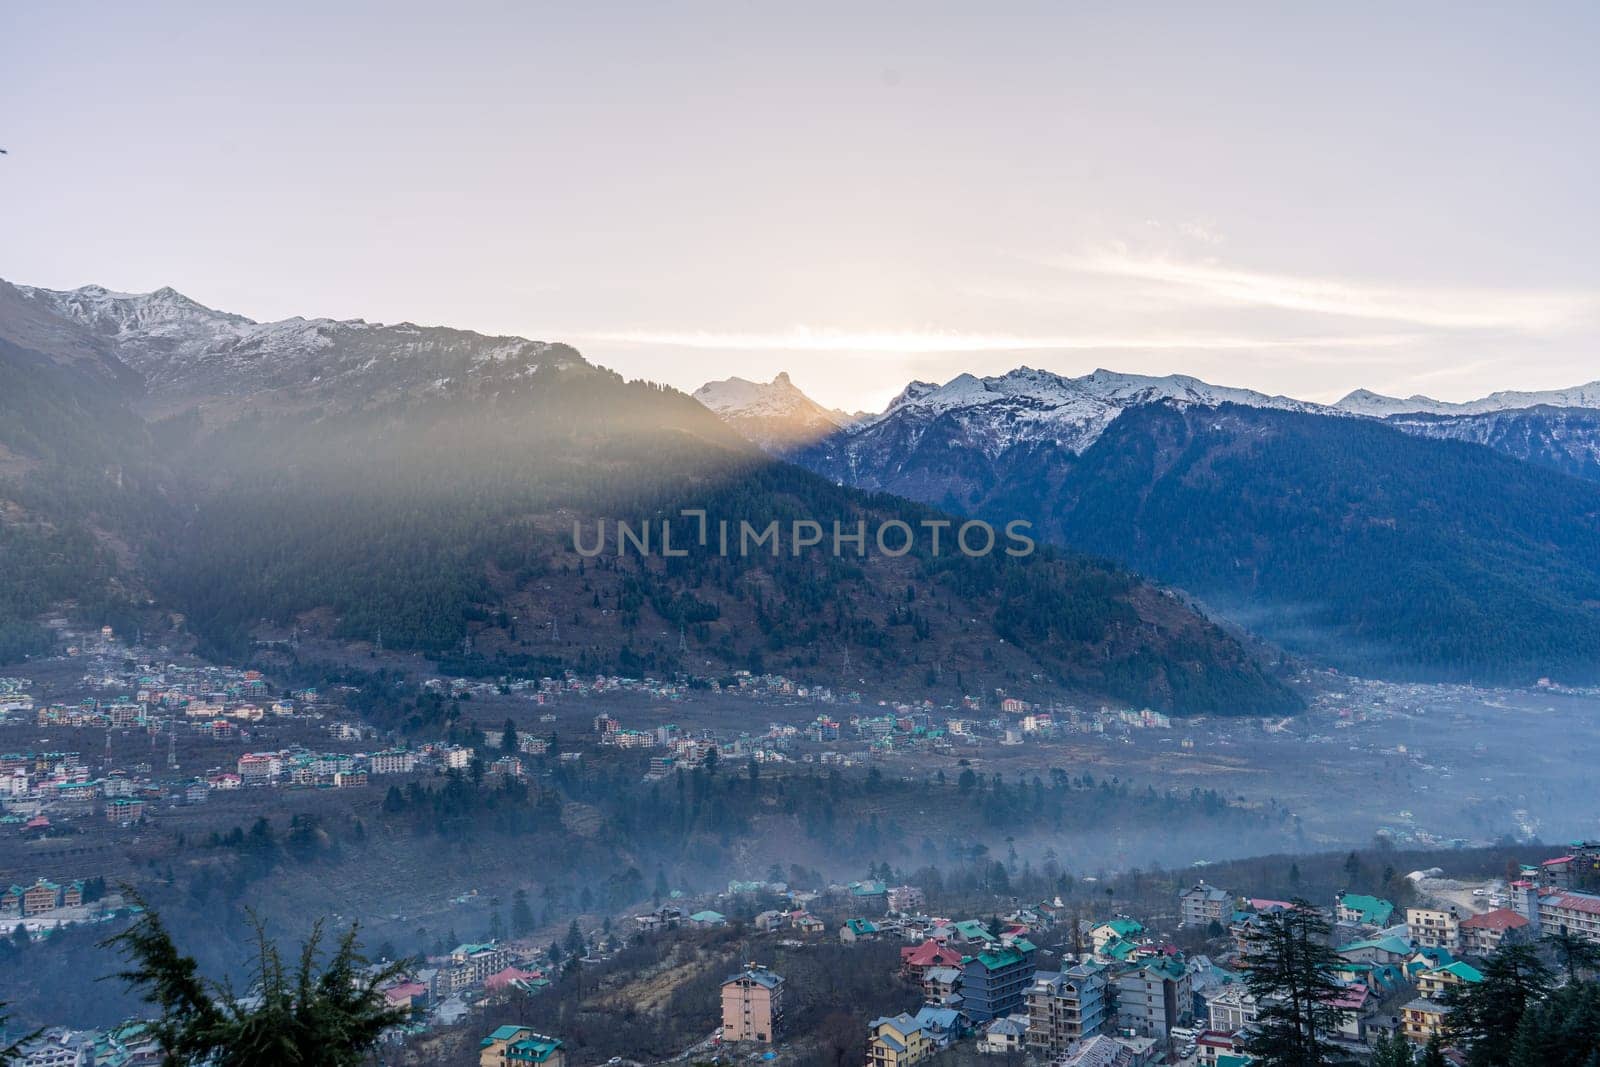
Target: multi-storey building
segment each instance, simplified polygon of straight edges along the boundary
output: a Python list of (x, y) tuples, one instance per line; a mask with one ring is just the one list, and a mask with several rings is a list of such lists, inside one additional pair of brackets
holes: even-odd
[(1414, 907), (1406, 909), (1406, 923), (1409, 936), (1419, 946), (1433, 948), (1444, 948), (1453, 952), (1459, 950), (1460, 944), (1459, 926), (1460, 916), (1458, 909), (1453, 904), (1442, 908), (1424, 908)]
[(1416, 977), (1417, 992), (1422, 996), (1434, 1000), (1442, 1000), (1446, 990), (1454, 986), (1480, 983), (1484, 979), (1480, 971), (1463, 961), (1454, 961), (1442, 966), (1419, 972)]
[(144, 813), (144, 802), (137, 799), (119, 798), (107, 802), (105, 809), (105, 815), (108, 822), (120, 826), (129, 826), (140, 821)]
[(1202, 880), (1180, 894), (1180, 919), (1186, 927), (1205, 927), (1214, 921), (1224, 925), (1231, 917), (1233, 902), (1231, 896), (1219, 887), (1208, 884)]
[(411, 773), (415, 767), (415, 754), (404, 750), (385, 750), (372, 754), (369, 760), (369, 772), (374, 775)]
[(277, 755), (266, 753), (249, 753), (239, 757), (237, 764), (237, 771), (242, 783), (248, 786), (269, 784), (281, 771), (281, 761)]
[(62, 891), (60, 885), (42, 878), (22, 892), (22, 915), (29, 916), (52, 910), (62, 905)]
[(562, 1041), (538, 1033), (525, 1026), (506, 1025), (498, 1028), (480, 1042), (480, 1067), (563, 1067), (564, 1055)]
[(1570, 891), (1565, 891), (1536, 897), (1537, 905), (1530, 919), (1540, 933), (1557, 933), (1582, 937), (1591, 941), (1600, 942), (1600, 895)]
[(723, 1039), (729, 1041), (750, 1041), (772, 1043), (782, 1022), (784, 979), (770, 970), (752, 964), (743, 971), (726, 979), (721, 988), (723, 1027)]
[(926, 901), (924, 892), (921, 888), (908, 885), (902, 885), (888, 888), (887, 893), (887, 901), (890, 909), (896, 911), (911, 911), (925, 906)]
[(1157, 957), (1146, 961), (1138, 967), (1121, 975), (1117, 980), (1117, 1022), (1120, 1027), (1164, 1042), (1173, 1027), (1192, 1014), (1192, 978), (1182, 961), (1168, 957)]
[(1209, 1019), (1209, 1029), (1220, 1033), (1233, 1034), (1252, 1026), (1259, 1016), (1259, 1005), (1256, 999), (1241, 982), (1240, 984), (1227, 985), (1207, 1000)]
[(467, 943), (459, 946), (450, 953), (449, 964), (442, 968), (440, 978), (446, 992), (450, 993), (478, 984), (510, 964), (510, 952), (494, 941), (484, 943)]
[(1519, 937), (1529, 927), (1529, 919), (1508, 908), (1499, 908), (1484, 913), (1472, 915), (1462, 920), (1459, 927), (1463, 952), (1474, 955), (1485, 956), (1492, 954), (1506, 939)]
[(986, 1022), (998, 1016), (1010, 1014), (1022, 1009), (1035, 972), (1035, 946), (1024, 938), (1018, 938), (1008, 945), (989, 947), (964, 961), (961, 985), (964, 1011), (973, 1022)]
[(1106, 1020), (1106, 979), (1097, 969), (1079, 965), (1064, 972), (1037, 972), (1026, 994), (1028, 1022), (1026, 1041), (1029, 1052), (1052, 1061), (1063, 1055), (1072, 1044), (1099, 1033)]
[(1402, 1034), (1412, 1042), (1419, 1045), (1426, 1044), (1431, 1036), (1444, 1030), (1448, 1009), (1434, 1000), (1424, 997), (1417, 997), (1405, 1004), (1400, 1013)]
[(965, 1030), (961, 1014), (951, 1009), (925, 1006), (914, 1016), (906, 1013), (874, 1019), (869, 1023), (867, 1067), (910, 1067), (946, 1047)]

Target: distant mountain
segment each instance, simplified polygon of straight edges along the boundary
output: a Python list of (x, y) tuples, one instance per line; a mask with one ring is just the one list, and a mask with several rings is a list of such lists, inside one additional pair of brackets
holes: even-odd
[(1477, 400), (1462, 402), (1442, 402), (1420, 395), (1402, 399), (1385, 396), (1366, 390), (1355, 390), (1336, 403), (1334, 407), (1347, 413), (1381, 418), (1400, 414), (1473, 415), (1540, 407), (1600, 409), (1600, 380), (1565, 389), (1541, 391), (1499, 391)]
[(858, 441), (870, 441), (875, 426), (892, 421), (933, 425), (948, 416), (961, 426), (962, 443), (992, 457), (1018, 443), (1047, 440), (1077, 453), (1089, 446), (1124, 409), (1160, 401), (1207, 406), (1229, 403), (1297, 411), (1318, 410), (1318, 405), (1243, 389), (1214, 386), (1183, 374), (1155, 377), (1119, 373), (1101, 369), (1075, 379), (1024, 367), (1001, 376), (980, 378), (965, 373), (938, 387), (925, 382), (912, 382), (881, 415), (861, 419), (851, 436)]
[[(938, 389), (916, 382), (885, 413), (796, 453), (795, 460), (836, 481), (911, 497), (948, 510), (1000, 520), (1025, 517), (1056, 542), (1109, 557), (1192, 591), (1235, 620), (1292, 649), (1319, 654), (1344, 667), (1401, 676), (1529, 681), (1545, 673), (1572, 679), (1600, 680), (1600, 496), (1597, 487), (1451, 440), (1426, 440), (1484, 432), (1482, 443), (1510, 452), (1514, 427), (1534, 417), (1501, 413), (1499, 434), (1462, 420), (1409, 418), (1392, 425), (1333, 409), (1175, 378), (1149, 379), (1100, 372), (1075, 380), (1023, 369), (993, 380), (963, 376)], [(1537, 417), (1548, 436), (1558, 424), (1581, 436), (1594, 426), (1588, 412), (1573, 408)], [(1578, 473), (1579, 457), (1546, 455), (1541, 462)]]
[(964, 373), (940, 387), (926, 382), (911, 382), (882, 414), (868, 417), (794, 455), (798, 462), (833, 479), (864, 488), (892, 492), (961, 512), (978, 505), (990, 488), (1011, 478), (1009, 456), (1036, 446), (1074, 455), (1090, 447), (1124, 411), (1160, 401), (1188, 407), (1230, 403), (1292, 411), (1326, 411), (1313, 404), (1245, 389), (1214, 386), (1188, 376), (1151, 377), (1100, 370), (1074, 379), (1024, 366), (1003, 376), (980, 378)]
[(1232, 404), (1265, 409), (1381, 419), (1406, 432), (1434, 438), (1472, 441), (1522, 459), (1586, 478), (1596, 478), (1600, 440), (1591, 411), (1600, 411), (1600, 381), (1566, 389), (1534, 392), (1502, 391), (1474, 401), (1451, 403), (1420, 396), (1400, 399), (1358, 389), (1331, 406), (1207, 383), (1184, 375), (1153, 377), (1098, 370), (1075, 379), (1024, 367), (1000, 376), (981, 378), (965, 373), (944, 384), (912, 380), (881, 414), (846, 415), (814, 403), (782, 374), (769, 385), (733, 378), (705, 385), (694, 395), (747, 437), (777, 455), (813, 448), (807, 464), (856, 485), (886, 489), (903, 477), (915, 478), (916, 454), (923, 436), (930, 433), (936, 449), (959, 448), (976, 454), (948, 458), (955, 467), (980, 468), (1017, 443), (1048, 442), (1076, 453), (1086, 450), (1123, 410), (1164, 400), (1182, 406)]
[(1384, 422), (1407, 433), (1435, 439), (1463, 441), (1480, 444), (1519, 459), (1593, 481), (1600, 481), (1600, 409), (1577, 406), (1539, 406), (1463, 415), (1417, 413), (1389, 415)]
[[(1233, 638), (1164, 591), (1114, 566), (1047, 549), (1021, 559), (913, 552), (905, 556), (656, 554), (584, 558), (573, 549), (573, 526), (618, 519), (659, 524), (692, 507), (732, 522), (919, 523), (939, 516), (921, 505), (840, 487), (759, 452), (692, 397), (595, 368), (567, 346), (436, 328), (297, 319), (266, 325), (205, 307), (169, 289), (141, 296), (90, 288), (64, 293), (0, 285), (0, 661), (41, 648), (40, 613), (63, 610), (83, 621), (114, 621), (237, 659), (284, 656), (290, 634), (365, 657), (368, 648), (425, 653), (453, 674), (592, 672), (713, 674), (768, 669), (843, 688), (943, 699), (998, 688), (1039, 699), (1067, 694), (1193, 713), (1278, 713), (1300, 703)], [(677, 517), (676, 544), (692, 545), (692, 520)]]
[(858, 417), (824, 407), (814, 401), (793, 384), (786, 372), (781, 372), (769, 383), (754, 382), (736, 377), (706, 383), (691, 395), (744, 436), (770, 453), (781, 454), (812, 443), (853, 424)]
[(594, 370), (569, 346), (407, 323), (384, 325), (351, 320), (293, 318), (267, 324), (211, 309), (168, 287), (146, 294), (119, 293), (97, 286), (57, 291), (0, 283), (0, 336), (26, 347), (57, 354), (70, 348), (89, 350), (129, 371), (143, 387), (142, 403), (151, 410), (172, 411), (188, 406), (233, 411), (242, 397), (263, 408), (294, 409), (332, 404), (363, 406), (409, 396), (492, 392), (541, 371), (583, 374)]

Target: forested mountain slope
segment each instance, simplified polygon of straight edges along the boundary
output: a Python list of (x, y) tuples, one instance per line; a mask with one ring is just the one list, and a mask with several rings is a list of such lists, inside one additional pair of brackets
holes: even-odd
[(1080, 456), (1049, 442), (1023, 443), (984, 463), (937, 463), (926, 439), (891, 487), (979, 515), (1028, 517), (1057, 542), (1108, 556), (1187, 590), (1268, 638), (1351, 669), (1404, 677), (1529, 682), (1542, 675), (1585, 681), (1600, 679), (1600, 487), (1469, 444), (1420, 439), (1378, 422), (1232, 405), (1214, 408), (1157, 404), (1127, 410)]
[[(934, 513), (896, 498), (866, 496), (762, 455), (688, 396), (596, 369), (567, 346), (411, 326), (259, 324), (205, 308), (170, 291), (142, 295), (16, 290), (27, 313), (0, 325), (4, 371), (28, 390), (0, 393), (0, 421), (15, 419), (0, 498), (8, 502), (5, 535), (27, 551), (8, 554), (39, 579), (1, 605), (15, 655), (39, 647), (39, 615), (56, 607), (90, 620), (118, 611), (193, 638), (215, 654), (248, 659), (259, 640), (299, 633), (441, 657), (452, 671), (489, 674), (569, 669), (716, 674), (739, 668), (778, 670), (838, 687), (941, 696), (998, 688), (1044, 696), (1066, 692), (1198, 713), (1292, 710), (1298, 702), (1231, 638), (1169, 595), (1114, 567), (1060, 552), (978, 559), (919, 549), (902, 558), (805, 553), (582, 558), (573, 548), (574, 522), (665, 520), (690, 507), (728, 521), (917, 522)], [(26, 395), (43, 415), (25, 418), (12, 401)], [(692, 520), (677, 518), (676, 543), (689, 543)]]

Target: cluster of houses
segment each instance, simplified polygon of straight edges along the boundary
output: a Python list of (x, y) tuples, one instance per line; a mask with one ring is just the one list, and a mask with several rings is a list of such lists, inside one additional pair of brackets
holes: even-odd
[(76, 879), (62, 885), (40, 876), (31, 886), (13, 884), (0, 893), (0, 919), (27, 918), (51, 912), (58, 909), (79, 907), (85, 903), (85, 881)]
[[(1203, 929), (1228, 947), (1212, 955), (1187, 955), (1128, 916), (1079, 924), (1069, 938), (1074, 946), (1045, 967), (1036, 939), (1071, 918), (1057, 901), (1017, 910), (1001, 919), (952, 921), (922, 914), (923, 896), (913, 887), (870, 881), (832, 888), (836, 907), (842, 898), (862, 913), (836, 926), (841, 943), (901, 939), (901, 974), (922, 989), (920, 1008), (870, 1020), (867, 1067), (910, 1067), (962, 1040), (972, 1040), (980, 1052), (1023, 1053), (1061, 1067), (1137, 1067), (1191, 1057), (1206, 1067), (1243, 1067), (1251, 1062), (1245, 1044), (1264, 1007), (1245, 982), (1252, 933), (1289, 902), (1241, 897), (1202, 880), (1182, 891), (1177, 902), (1181, 926)], [(1341, 1022), (1324, 1038), (1357, 1059), (1366, 1057), (1376, 1036), (1397, 1032), (1420, 1046), (1446, 1027), (1445, 991), (1482, 981), (1478, 963), (1502, 944), (1556, 930), (1600, 942), (1600, 895), (1573, 888), (1600, 875), (1600, 844), (1575, 844), (1569, 854), (1523, 870), (1505, 898), (1489, 897), (1487, 911), (1444, 903), (1398, 908), (1390, 901), (1366, 894), (1339, 893), (1324, 911), (1333, 933)], [(723, 1032), (726, 1040), (772, 1042), (782, 1031), (783, 978), (753, 964), (723, 985)], [(798, 899), (793, 909), (764, 912), (753, 921), (757, 930), (813, 932), (823, 924)], [(722, 915), (706, 912), (680, 917), (686, 925), (720, 925)], [(729, 893), (785, 890), (765, 883), (732, 883)]]
[(149, 1023), (142, 1021), (128, 1021), (108, 1029), (75, 1029), (63, 1027), (48, 1028), (25, 1042), (18, 1062), (26, 1067), (158, 1067), (165, 1062), (165, 1054)]

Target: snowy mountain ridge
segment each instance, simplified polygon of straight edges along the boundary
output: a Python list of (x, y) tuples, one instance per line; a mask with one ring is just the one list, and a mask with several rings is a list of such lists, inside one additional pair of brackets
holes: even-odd
[(1075, 452), (1083, 452), (1126, 408), (1166, 401), (1182, 406), (1211, 406), (1228, 403), (1285, 410), (1328, 413), (1323, 406), (1246, 389), (1215, 386), (1186, 375), (1146, 376), (1099, 369), (1077, 378), (1022, 366), (1004, 375), (983, 377), (963, 373), (941, 386), (921, 381), (910, 383), (883, 413), (863, 420), (850, 429), (852, 434), (866, 433), (890, 420), (928, 422), (947, 416), (960, 424), (971, 442), (991, 457), (1018, 442), (1050, 440)]
[(1600, 409), (1600, 380), (1585, 384), (1563, 389), (1540, 391), (1503, 390), (1472, 401), (1460, 402), (1439, 401), (1419, 394), (1404, 399), (1386, 396), (1363, 389), (1355, 390), (1332, 406), (1347, 413), (1383, 418), (1401, 414), (1477, 415), (1543, 406), (1562, 408), (1581, 408)]
[(771, 452), (782, 452), (805, 445), (851, 426), (861, 417), (821, 406), (794, 385), (787, 372), (780, 372), (767, 384), (735, 376), (704, 384), (691, 395), (750, 440)]
[(10, 291), (37, 318), (54, 318), (62, 336), (84, 337), (138, 375), (149, 396), (177, 400), (192, 396), (288, 395), (345, 388), (382, 394), (403, 391), (444, 391), (471, 378), (474, 386), (526, 377), (543, 368), (569, 370), (589, 367), (575, 351), (564, 345), (405, 323), (383, 325), (359, 319), (291, 318), (262, 324), (242, 315), (212, 309), (169, 287), (146, 293), (125, 293), (94, 285), (63, 291), (15, 284)]

